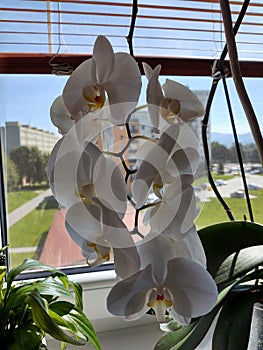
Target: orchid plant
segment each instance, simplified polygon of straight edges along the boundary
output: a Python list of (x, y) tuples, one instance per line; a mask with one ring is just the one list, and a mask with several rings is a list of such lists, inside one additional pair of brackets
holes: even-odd
[[(143, 64), (144, 72), (148, 80), (146, 95), (146, 105), (138, 105), (141, 92), (141, 74), (135, 59), (127, 53), (114, 53), (110, 43), (103, 35), (96, 39), (92, 57), (81, 64), (68, 79), (61, 96), (57, 97), (51, 107), (51, 120), (62, 135), (50, 155), (47, 172), (53, 194), (65, 212), (65, 226), (72, 239), (79, 245), (88, 264), (94, 267), (113, 259), (118, 281), (107, 296), (107, 307), (111, 313), (129, 320), (138, 319), (149, 310), (153, 311), (158, 322), (176, 321), (177, 327), (184, 332), (185, 339), (190, 334), (195, 321), (218, 309), (223, 297), (217, 293), (222, 290), (216, 280), (219, 263), (213, 271), (215, 257), (221, 264), (230, 254), (230, 249), (221, 260), (222, 252), (213, 254), (214, 246), (209, 236), (208, 245), (205, 233), (197, 232), (194, 221), (198, 212), (193, 186), (199, 162), (199, 142), (190, 122), (204, 114), (204, 107), (195, 94), (187, 87), (169, 79), (162, 86), (159, 82), (160, 66), (152, 68), (147, 64)], [(131, 134), (132, 115), (142, 108), (148, 108), (149, 124), (153, 131), (153, 138)], [(120, 151), (114, 152), (114, 132), (115, 128), (125, 128), (128, 137)], [(137, 139), (142, 141), (136, 155), (136, 167), (128, 167), (127, 151)], [(183, 341), (181, 334), (169, 344), (163, 339), (157, 349), (169, 349)], [(126, 213), (134, 215), (133, 228), (128, 228), (125, 222)], [(258, 263), (249, 264), (249, 269), (241, 269), (236, 276), (255, 267)], [(222, 284), (227, 287), (236, 279), (223, 279)], [(149, 202), (150, 193), (155, 193), (156, 201)], [(248, 242), (240, 248), (249, 246)], [(138, 219), (143, 216), (143, 223)]]

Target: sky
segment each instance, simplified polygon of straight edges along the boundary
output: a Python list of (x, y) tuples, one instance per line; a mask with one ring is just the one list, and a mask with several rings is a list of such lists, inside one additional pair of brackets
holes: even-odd
[[(81, 3), (72, 5), (67, 3), (50, 3), (53, 10), (52, 17), (52, 29), (54, 33), (59, 32), (59, 37), (52, 38), (53, 44), (58, 41), (69, 54), (71, 49), (77, 50), (75, 46), (70, 46), (71, 40), (75, 41), (82, 40), (85, 45), (81, 47), (84, 52), (91, 50), (99, 29), (100, 34), (109, 35), (115, 52), (124, 50), (117, 50), (119, 40), (127, 48), (126, 38), (128, 27), (114, 27), (111, 22), (116, 20), (119, 24), (130, 25), (130, 7), (87, 6)], [(63, 87), (68, 77), (51, 75), (0, 75), (0, 86), (1, 90), (0, 99), (1, 106), (0, 121), (1, 126), (6, 121), (16, 121), (53, 132), (57, 131), (50, 121), (49, 110), (53, 100), (62, 93)], [(196, 12), (185, 13), (184, 6), (179, 11), (169, 13), (166, 9), (158, 9), (140, 8), (140, 15), (153, 15), (154, 18), (149, 19), (139, 16), (135, 33), (136, 55), (148, 53), (151, 36), (162, 36), (157, 51), (154, 47), (154, 54), (167, 55), (173, 50), (172, 55), (180, 55), (181, 51), (177, 44), (165, 41), (173, 38), (176, 32), (176, 37), (182, 34), (184, 39), (186, 38), (185, 21), (175, 21), (174, 16), (200, 16)], [(43, 21), (45, 27), (46, 11), (34, 13), (26, 11), (2, 11), (1, 17), (11, 20), (6, 26), (5, 30), (9, 29), (12, 33), (7, 39), (15, 44), (6, 47), (1, 43), (0, 50), (9, 52), (15, 50), (41, 52), (47, 50), (46, 46), (36, 47), (32, 43), (47, 39), (39, 35), (34, 37), (33, 33), (34, 21)], [(210, 118), (211, 122), (211, 131), (226, 133), (232, 133), (221, 83), (213, 102)], [(263, 129), (263, 79), (256, 78), (245, 79), (246, 86), (257, 116), (261, 129)], [(237, 130), (240, 134), (248, 132), (250, 129), (232, 81), (228, 79), (232, 105), (237, 126)], [(170, 78), (186, 85), (193, 90), (209, 90), (211, 86), (211, 77), (171, 77)], [(34, 1), (9, 0), (3, 3), (3, 8), (8, 7), (34, 8), (46, 10), (46, 2)], [(107, 26), (67, 26), (62, 24), (72, 20), (71, 15), (67, 12), (74, 11), (88, 11), (91, 15), (74, 16), (74, 21), (79, 21), (86, 24), (93, 21), (97, 23), (109, 21)], [(213, 47), (219, 45), (214, 32), (211, 39), (208, 33), (202, 32), (201, 40), (206, 39), (203, 43), (198, 42), (194, 44), (198, 48), (192, 54), (202, 53), (200, 45), (206, 45), (206, 51), (211, 43)], [(31, 32), (27, 36), (29, 46), (25, 48), (23, 35), (15, 35), (17, 30), (27, 30), (23, 20), (33, 20), (29, 28)], [(98, 16), (98, 12), (103, 14), (113, 10), (125, 15), (111, 18), (103, 16)], [(201, 16), (208, 16), (209, 20), (215, 20), (216, 11), (204, 11)], [(251, 44), (255, 38), (251, 35), (244, 40), (242, 32), (237, 34), (239, 39)], [(146, 80), (144, 77), (140, 102), (145, 103)], [(216, 10), (219, 4), (203, 3), (204, 7), (211, 10)], [(200, 31), (189, 32), (189, 38), (194, 39), (196, 34), (200, 40)], [(160, 33), (160, 27), (168, 27), (172, 29), (178, 26), (178, 31), (168, 30)], [(140, 23), (146, 26), (151, 25), (151, 30), (147, 27), (145, 32), (141, 32)], [(224, 43), (220, 34), (221, 46), (215, 48), (221, 52)], [(166, 0), (165, 5), (174, 5), (174, 0)], [(250, 16), (249, 21), (259, 22), (257, 17)], [(184, 48), (188, 47), (187, 41), (179, 42)], [(202, 30), (205, 22), (198, 22)], [(215, 23), (212, 21), (208, 26), (212, 25), (215, 31)], [(160, 77), (161, 84), (165, 81), (165, 77)], [(257, 52), (252, 45), (250, 52)], [(142, 3), (153, 3), (148, 0), (143, 0)], [(38, 30), (45, 32), (46, 28), (42, 27)], [(160, 20), (159, 15), (164, 16), (165, 20)], [(201, 5), (191, 3), (191, 7)], [(146, 42), (142, 41), (145, 35), (147, 36)], [(164, 43), (165, 51), (160, 51)], [(195, 25), (190, 21), (187, 25)], [(68, 37), (67, 33), (74, 34)], [(56, 51), (56, 45), (52, 48)], [(261, 0), (255, 1), (259, 4)], [(112, 0), (108, 2), (116, 3)], [(56, 26), (56, 22), (61, 23)], [(140, 46), (142, 51), (138, 51)]]
[[(65, 84), (68, 78), (67, 76), (43, 75), (0, 75), (0, 81), (1, 93), (0, 97), (1, 109), (0, 122), (2, 126), (5, 121), (16, 121), (56, 133), (57, 131), (51, 122), (49, 114), (49, 110), (53, 100), (62, 93)], [(220, 82), (212, 107), (210, 116), (211, 124), (211, 131), (223, 133), (231, 133), (231, 127), (221, 82)], [(263, 79), (257, 78), (244, 79), (247, 91), (255, 110), (261, 129), (263, 129), (263, 101), (262, 97), (263, 85)], [(229, 88), (234, 116), (238, 133), (242, 134), (250, 131), (250, 129), (235, 89), (232, 79), (227, 80)], [(211, 77), (168, 77), (171, 79), (187, 85), (191, 90), (209, 90), (211, 85)], [(140, 99), (141, 104), (145, 102), (146, 80), (143, 76), (143, 82), (142, 91)], [(162, 76), (159, 81), (164, 84), (166, 77)]]

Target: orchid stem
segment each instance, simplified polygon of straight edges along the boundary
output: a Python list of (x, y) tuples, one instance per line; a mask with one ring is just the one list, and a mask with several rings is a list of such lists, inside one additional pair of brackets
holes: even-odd
[(130, 27), (129, 33), (127, 37), (126, 38), (127, 41), (129, 46), (130, 55), (134, 57), (133, 46), (133, 37), (135, 26), (137, 16), (138, 8), (137, 0), (133, 0), (132, 11), (132, 15)]
[[(205, 158), (207, 167), (208, 177), (209, 182), (217, 198), (222, 205), (228, 216), (230, 220), (234, 221), (234, 217), (229, 207), (220, 194), (214, 182), (211, 172), (209, 151), (207, 139), (207, 129), (211, 107), (213, 100), (220, 78), (225, 75), (224, 66), (223, 68), (224, 61), (228, 51), (228, 47), (226, 43), (219, 59), (216, 63), (215, 67), (213, 67), (213, 80), (208, 99), (206, 106), (205, 114), (202, 123), (202, 138)], [(231, 27), (232, 32), (234, 37), (238, 31), (244, 17), (249, 4), (249, 0), (245, 0), (240, 11), (239, 15), (233, 28)]]
[(244, 168), (242, 157), (236, 129), (234, 119), (233, 113), (231, 105), (230, 99), (226, 82), (225, 76), (222, 77), (222, 78), (225, 94), (226, 99), (229, 112), (230, 119), (234, 137), (236, 150), (240, 168), (243, 183), (246, 199), (248, 209), (249, 213), (250, 219), (252, 222), (254, 221), (252, 208), (248, 190), (246, 178)]
[(263, 142), (262, 137), (257, 119), (252, 105), (247, 93), (242, 77), (239, 63), (238, 58), (238, 54), (234, 35), (232, 25), (231, 12), (229, 2), (228, 0), (220, 0), (221, 12), (222, 12), (223, 22), (225, 30), (225, 34), (229, 56), (231, 71), (237, 92), (245, 113), (257, 148), (260, 160), (263, 166)]

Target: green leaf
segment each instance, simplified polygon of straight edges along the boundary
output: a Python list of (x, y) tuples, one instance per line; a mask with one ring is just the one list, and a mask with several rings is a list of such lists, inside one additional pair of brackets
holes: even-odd
[(230, 255), (237, 253), (242, 249), (254, 246), (263, 245), (263, 226), (259, 224), (241, 221), (234, 221), (232, 222), (226, 222), (213, 225), (202, 229), (198, 232), (203, 245), (207, 258), (207, 268), (214, 278), (216, 276), (220, 266)]
[(63, 328), (59, 327), (57, 323), (50, 317), (48, 307), (45, 299), (43, 299), (37, 291), (32, 291), (26, 299), (26, 302), (31, 306), (34, 322), (45, 332), (49, 334), (54, 338), (63, 342), (67, 342), (76, 345), (83, 345), (87, 343), (86, 339), (77, 339), (75, 335), (65, 331)]
[(58, 301), (54, 302), (49, 305), (49, 309), (51, 310), (60, 316), (62, 316), (70, 312), (74, 307), (75, 306), (71, 303), (67, 301)]
[(211, 325), (214, 319), (219, 311), (224, 300), (233, 287), (233, 285), (224, 289), (219, 295), (217, 305), (206, 315), (200, 318), (189, 325), (185, 326), (178, 330), (166, 334), (159, 340), (154, 349), (155, 350), (178, 350), (176, 349), (185, 350), (194, 349), (201, 342)]
[(82, 293), (82, 287), (79, 283), (71, 281), (69, 281), (69, 283), (75, 294), (75, 301), (76, 305), (79, 309), (83, 310), (83, 306)]
[(89, 342), (93, 345), (95, 349), (100, 350), (101, 350), (101, 347), (96, 333), (91, 323), (82, 311), (76, 307), (69, 313), (69, 314), (64, 317), (67, 321), (68, 322), (72, 324), (72, 326), (77, 328), (81, 333), (86, 335), (89, 340)]
[(5, 298), (7, 298), (12, 284), (17, 276), (23, 272), (27, 270), (32, 270), (37, 269), (44, 270), (52, 272), (57, 275), (62, 276), (66, 276), (65, 274), (49, 266), (43, 264), (36, 260), (32, 259), (25, 259), (22, 264), (16, 267), (9, 271), (6, 281), (7, 283)]
[(18, 283), (15, 287), (11, 289), (8, 299), (6, 301), (6, 308), (14, 308), (18, 306), (22, 303), (24, 303), (25, 298), (36, 288), (41, 295), (52, 296), (52, 298), (57, 297), (62, 297), (62, 296), (73, 299), (72, 295), (69, 291), (65, 289), (64, 285), (60, 282), (54, 279), (48, 277), (46, 279), (34, 282), (23, 282), (23, 284)]
[(7, 350), (19, 350), (23, 349), (32, 350), (38, 349), (41, 343), (42, 337), (43, 337), (41, 333), (38, 334), (34, 332), (28, 331), (22, 328), (18, 328), (14, 330), (12, 334), (12, 338), (8, 344)]
[(245, 290), (236, 288), (232, 291), (231, 296), (226, 302), (222, 308), (216, 326), (213, 337), (212, 348), (214, 350), (246, 350), (248, 345), (249, 339), (251, 322), (254, 303), (263, 298), (263, 286), (256, 286), (247, 290)]
[(263, 245), (261, 246), (256, 246), (243, 249), (238, 252), (231, 255), (222, 263), (218, 270), (217, 275), (215, 279), (216, 283), (222, 288), (226, 284), (232, 283), (233, 281), (259, 266), (263, 264)]

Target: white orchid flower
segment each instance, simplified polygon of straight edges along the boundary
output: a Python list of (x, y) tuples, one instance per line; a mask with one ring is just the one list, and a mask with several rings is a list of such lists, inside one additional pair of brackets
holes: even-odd
[(201, 241), (194, 224), (186, 233), (182, 235), (180, 231), (175, 229), (171, 231), (166, 230), (166, 232), (162, 232), (161, 234), (166, 236), (173, 242), (175, 251), (175, 255), (178, 257), (182, 257), (187, 258), (197, 263), (206, 268), (207, 263), (206, 259), (206, 255)]
[(187, 87), (177, 82), (167, 79), (165, 83), (161, 86), (158, 79), (161, 68), (160, 64), (153, 69), (147, 64), (143, 63), (145, 74), (148, 80), (147, 93), (147, 100), (149, 112), (153, 126), (158, 128), (159, 124), (159, 114), (169, 123), (173, 123), (177, 117), (184, 121), (189, 121), (201, 116), (204, 114), (204, 107), (195, 94)]
[[(187, 232), (192, 226), (198, 212), (195, 196), (192, 186), (181, 184), (182, 180), (176, 177), (175, 181), (162, 189), (162, 196), (155, 206), (146, 209), (143, 221), (145, 225), (149, 224), (151, 228), (155, 229), (159, 232), (170, 234), (170, 232), (179, 232), (182, 234)], [(175, 191), (177, 187), (181, 190)], [(181, 179), (184, 178), (182, 175)]]
[(116, 273), (122, 278), (126, 278), (138, 271), (140, 264), (140, 259), (136, 248), (130, 233), (125, 225), (116, 212), (106, 207), (95, 198), (93, 204), (83, 203), (78, 202), (69, 209), (66, 215), (66, 228), (72, 239), (82, 248), (82, 252), (86, 259), (88, 264), (93, 267), (99, 265), (105, 261), (109, 261), (110, 257), (111, 249), (113, 250)]
[(75, 122), (71, 119), (71, 115), (64, 104), (62, 96), (58, 96), (53, 102), (50, 109), (50, 115), (52, 123), (57, 127), (60, 134), (64, 135), (68, 133), (70, 129), (74, 126)]
[[(151, 147), (142, 147), (138, 153), (137, 158), (143, 159), (139, 167), (132, 184), (132, 196), (137, 208), (139, 208), (144, 205), (147, 200), (151, 187), (155, 191), (167, 184), (172, 183), (174, 179), (184, 175), (189, 175), (188, 180), (189, 184), (193, 181), (193, 177), (199, 165), (199, 154), (197, 146), (198, 145), (192, 131), (189, 135), (189, 128), (182, 130), (182, 126), (178, 124), (172, 124), (165, 132), (161, 134), (159, 141), (156, 143), (153, 142)], [(183, 144), (190, 138), (191, 142), (189, 142), (190, 146), (186, 147)], [(185, 135), (185, 139), (183, 142), (179, 141), (183, 136), (181, 135)]]
[(63, 135), (76, 133), (76, 136), (80, 142), (90, 141), (95, 142), (98, 140), (99, 136), (101, 136), (103, 144), (109, 149), (113, 142), (113, 135), (112, 124), (108, 121), (106, 116), (106, 112), (102, 115), (97, 113), (93, 113), (89, 118), (86, 116), (77, 121), (72, 119), (70, 114), (65, 105), (61, 95), (54, 100), (50, 109), (50, 115), (52, 123), (58, 128), (58, 132)]
[(116, 162), (109, 158), (105, 157), (98, 147), (90, 141), (84, 149), (75, 139), (67, 135), (56, 144), (49, 159), (48, 168), (48, 176), (51, 189), (55, 197), (61, 206), (68, 208), (78, 202), (83, 202), (92, 203), (92, 197), (99, 198), (104, 205), (113, 208), (122, 217), (126, 211), (127, 203), (126, 184), (122, 173)]
[(112, 289), (107, 298), (107, 306), (109, 311), (113, 314), (119, 316), (125, 316), (126, 319), (131, 320), (140, 318), (150, 308), (154, 309), (156, 317), (158, 322), (165, 322), (166, 309), (180, 323), (189, 323), (191, 318), (201, 316), (209, 312), (215, 305), (217, 298), (217, 290), (216, 285), (210, 274), (201, 265), (186, 258), (178, 257), (174, 257), (174, 248), (169, 239), (162, 235), (160, 235), (142, 245), (139, 251), (142, 261), (142, 265), (141, 270), (129, 277), (117, 283)]
[(73, 119), (78, 120), (88, 113), (102, 108), (105, 104), (107, 94), (110, 106), (113, 106), (112, 115), (111, 119), (116, 123), (125, 123), (125, 119), (135, 108), (140, 94), (141, 86), (141, 75), (137, 64), (133, 57), (126, 53), (114, 53), (110, 42), (103, 36), (98, 36), (95, 43), (92, 58), (85, 61), (77, 67), (68, 80), (63, 91), (63, 99), (66, 107)]

